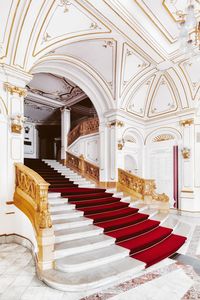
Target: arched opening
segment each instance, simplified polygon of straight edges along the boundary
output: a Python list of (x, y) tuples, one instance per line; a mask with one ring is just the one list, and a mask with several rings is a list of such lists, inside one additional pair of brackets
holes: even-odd
[[(26, 87), (28, 91), (27, 97), (25, 99), (25, 113), (26, 121), (25, 125), (24, 148), (24, 154), (25, 158), (56, 159), (61, 159), (61, 132), (63, 126), (67, 126), (69, 131), (74, 129), (80, 123), (88, 119), (97, 118), (97, 113), (92, 102), (82, 89), (69, 79), (52, 73), (43, 72), (39, 73), (35, 73), (32, 80)], [(69, 119), (62, 120), (63, 107), (67, 107), (69, 111)]]

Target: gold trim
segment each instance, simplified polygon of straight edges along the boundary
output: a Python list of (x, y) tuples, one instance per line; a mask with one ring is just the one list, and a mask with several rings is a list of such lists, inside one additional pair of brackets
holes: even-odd
[(7, 82), (5, 82), (4, 85), (5, 90), (11, 94), (12, 96), (14, 93), (19, 95), (21, 97), (25, 97), (27, 94), (27, 90), (23, 88), (15, 86)]
[[(38, 54), (42, 52), (53, 45), (54, 45), (63, 41), (77, 37), (91, 35), (96, 34), (100, 34), (111, 33), (112, 31), (103, 21), (98, 18), (88, 9), (77, 0), (75, 2), (85, 10), (103, 25), (108, 31), (99, 31), (91, 32), (83, 34), (78, 34), (78, 35), (67, 38), (66, 37), (49, 45), (37, 52), (36, 51), (37, 44), (41, 33), (44, 25), (49, 14), (52, 8), (55, 3), (55, 1), (52, 3), (46, 15), (44, 20), (43, 21), (41, 26), (37, 37), (36, 40), (34, 48), (32, 52), (32, 56), (34, 57), (38, 55)], [(83, 12), (82, 12), (82, 13), (86, 14)]]
[[(151, 66), (151, 62), (149, 61), (134, 48), (128, 43), (126, 41), (122, 46), (122, 56), (121, 63), (120, 80), (120, 97), (122, 96), (126, 88), (130, 83), (134, 81), (135, 77), (136, 79), (140, 74)], [(126, 61), (126, 57), (127, 57), (125, 53), (125, 46), (128, 47), (129, 47), (133, 50), (134, 54), (133, 52), (134, 55), (139, 57), (139, 59), (144, 60), (149, 64), (144, 68), (143, 68), (129, 79), (125, 86), (123, 85), (125, 72)], [(144, 75), (147, 73), (143, 74)]]
[[(152, 94), (151, 99), (147, 99), (147, 102), (151, 102), (149, 104), (148, 113), (147, 111), (147, 116), (149, 119), (154, 118), (158, 116), (164, 115), (177, 111), (179, 107), (176, 97), (172, 86), (170, 80), (172, 80), (171, 76), (168, 74), (164, 75), (162, 74), (159, 78), (155, 86)], [(161, 81), (163, 77), (166, 79), (167, 84), (169, 88), (170, 93), (172, 97), (172, 98), (176, 104), (176, 108), (169, 111), (158, 113), (157, 113), (154, 115), (150, 115), (150, 111), (153, 103), (154, 98), (155, 100), (156, 93), (158, 90), (161, 84)]]
[(191, 96), (192, 100), (196, 100), (195, 99), (200, 89), (200, 83), (199, 85), (194, 93), (193, 92), (191, 86), (192, 82), (188, 73), (186, 69), (186, 72), (183, 66), (183, 64), (188, 60), (183, 60), (185, 61), (181, 62), (178, 64), (180, 69), (182, 72), (186, 80), (187, 81)]
[[(177, 132), (180, 137), (181, 140), (183, 137), (181, 133), (182, 132), (180, 132), (176, 129), (172, 127), (167, 127), (167, 126), (165, 127), (160, 127), (159, 129), (155, 129), (148, 134), (145, 138), (144, 143), (146, 146), (147, 140), (154, 132), (156, 133), (158, 131), (167, 130), (165, 129), (169, 130), (168, 129), (170, 130), (171, 129), (173, 133), (173, 131)], [(177, 140), (177, 137), (176, 138)]]
[[(143, 0), (142, 2), (144, 6), (145, 4), (146, 9), (149, 10), (154, 17), (160, 25), (160, 26), (154, 21), (152, 17), (150, 17), (149, 12), (148, 14), (145, 10), (138, 1), (139, 0), (134, 0), (136, 3), (140, 8), (143, 12), (158, 29), (159, 31), (163, 33), (163, 34), (170, 43), (171, 44), (176, 43), (174, 42), (178, 39), (177, 38), (173, 38), (173, 37), (170, 32), (165, 28), (167, 27), (164, 27), (158, 18), (153, 14), (152, 10), (148, 7), (147, 6)], [(163, 28), (162, 30), (160, 27), (161, 25)], [(166, 30), (167, 34), (163, 31)], [(169, 36), (166, 35), (168, 34)]]
[(180, 126), (183, 126), (184, 127), (188, 125), (189, 126), (193, 124), (194, 124), (194, 119), (185, 119), (187, 120), (182, 120), (179, 122)]
[(124, 126), (124, 122), (117, 120), (113, 120), (115, 121), (108, 122), (107, 127), (111, 128), (112, 127), (123, 127)]
[[(7, 42), (5, 55), (1, 56), (0, 57), (2, 59), (6, 57), (7, 57), (9, 45), (10, 45), (10, 41), (12, 33), (13, 27), (14, 25), (17, 12), (20, 2), (20, 0), (18, 0), (17, 5), (16, 3), (15, 11), (13, 16), (11, 25), (9, 33), (8, 40)], [(10, 11), (12, 11), (13, 1), (11, 7)], [(7, 28), (6, 26), (6, 30), (7, 32)], [(8, 18), (9, 20), (9, 15)]]

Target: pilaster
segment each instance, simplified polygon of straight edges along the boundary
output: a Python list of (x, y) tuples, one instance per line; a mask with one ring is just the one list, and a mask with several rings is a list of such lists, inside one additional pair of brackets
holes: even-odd
[(70, 111), (67, 107), (63, 107), (62, 109), (61, 107), (61, 159), (65, 159), (66, 157), (67, 145), (68, 147), (67, 137), (70, 130)]
[(4, 205), (8, 201), (13, 201), (13, 196), (15, 181), (15, 173), (14, 166), (15, 162), (23, 162), (24, 156), (24, 145), (23, 147), (24, 139), (23, 129), (24, 117), (24, 98), (26, 95), (26, 91), (25, 87), (27, 83), (31, 80), (32, 76), (28, 74), (6, 65), (0, 64), (0, 102), (1, 106), (0, 111), (0, 137), (1, 135), (0, 144), (1, 153), (0, 158), (0, 179), (1, 177), (0, 186), (0, 202)]

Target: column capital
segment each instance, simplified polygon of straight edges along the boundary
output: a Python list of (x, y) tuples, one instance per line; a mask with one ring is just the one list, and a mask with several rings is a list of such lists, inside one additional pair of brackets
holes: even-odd
[(62, 112), (66, 111), (70, 112), (71, 110), (71, 108), (67, 106), (64, 106), (60, 108), (61, 113)]
[(193, 124), (194, 124), (194, 119), (192, 118), (188, 119), (182, 120), (179, 122), (180, 126), (186, 127), (184, 126), (189, 126)]

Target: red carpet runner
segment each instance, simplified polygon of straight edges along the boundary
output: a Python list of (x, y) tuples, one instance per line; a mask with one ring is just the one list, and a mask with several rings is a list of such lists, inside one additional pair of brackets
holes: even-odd
[(103, 228), (104, 228), (104, 233), (116, 239), (116, 244), (126, 248), (130, 250), (130, 256), (146, 263), (146, 268), (175, 253), (184, 243), (186, 239), (185, 237), (178, 235), (172, 234), (172, 229), (159, 226), (160, 222), (148, 219), (148, 214), (139, 213), (137, 208), (130, 208), (128, 203), (120, 202), (120, 198), (112, 197), (112, 193), (106, 193), (105, 189), (93, 188), (80, 188), (68, 179), (67, 179), (52, 168), (48, 166), (43, 162), (39, 160), (26, 159), (24, 163), (41, 175), (45, 180), (51, 184), (49, 190), (51, 192), (60, 192), (62, 196), (68, 198), (69, 203), (75, 204), (77, 210), (83, 211), (85, 216), (92, 219), (94, 224)]

